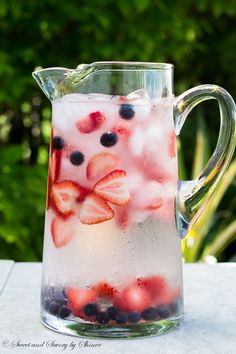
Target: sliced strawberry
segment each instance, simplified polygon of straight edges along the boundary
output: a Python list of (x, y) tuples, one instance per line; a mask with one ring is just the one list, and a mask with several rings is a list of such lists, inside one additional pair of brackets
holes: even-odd
[(148, 292), (144, 289), (140, 287), (137, 285), (133, 284), (124, 289), (123, 291), (115, 296), (113, 302), (114, 306), (115, 306), (119, 309), (126, 312), (138, 311), (142, 311), (147, 307), (150, 305), (150, 298)]
[(77, 127), (81, 133), (87, 134), (92, 132), (100, 128), (103, 123), (106, 119), (102, 113), (98, 111), (97, 112), (93, 112), (91, 113), (86, 117), (82, 120), (81, 120), (77, 123)]
[(120, 160), (118, 156), (112, 153), (107, 152), (103, 152), (93, 156), (88, 163), (87, 168), (87, 178), (92, 181), (96, 181), (100, 179), (112, 171), (118, 168)]
[(130, 223), (129, 211), (128, 207), (125, 206), (116, 210), (116, 221), (118, 225), (121, 229), (125, 231), (129, 227), (131, 222)]
[(122, 102), (126, 101), (126, 96), (119, 96), (119, 101)]
[(69, 180), (65, 180), (65, 181), (54, 183), (52, 186), (52, 196), (54, 200), (56, 207), (61, 214), (66, 215), (71, 215), (75, 213), (75, 208), (77, 201), (82, 200), (86, 192), (84, 188), (80, 187), (77, 183)]
[(46, 208), (49, 209), (51, 207), (52, 203), (51, 191), (52, 181), (51, 176), (48, 170), (47, 186), (46, 204)]
[(145, 208), (149, 210), (154, 210), (160, 208), (163, 204), (163, 200), (162, 198), (158, 198), (158, 197), (154, 199), (149, 202)]
[(112, 130), (112, 132), (124, 137), (128, 137), (131, 136), (131, 132), (129, 128), (128, 130), (128, 127), (124, 125), (119, 125), (115, 126)]
[(155, 299), (154, 304), (155, 305), (168, 305), (172, 302), (174, 301), (179, 297), (180, 293), (180, 289), (178, 288), (167, 288), (163, 290), (159, 296)]
[(51, 157), (49, 161), (49, 172), (51, 176), (53, 182), (55, 182), (59, 179), (61, 166), (62, 150), (54, 150), (52, 153)]
[(91, 318), (86, 318), (88, 317), (84, 314), (83, 309), (86, 304), (93, 303), (97, 301), (97, 296), (96, 292), (92, 289), (86, 288), (67, 288), (66, 290), (66, 294), (68, 298), (68, 306), (69, 308), (75, 316), (77, 316), (81, 317), (85, 319), (91, 320)]
[(159, 297), (166, 289), (167, 283), (166, 285), (166, 280), (161, 276), (152, 276), (148, 277), (142, 277), (137, 279), (137, 285), (146, 290), (150, 296), (151, 300), (155, 301), (155, 300), (159, 298)]
[(129, 193), (126, 172), (122, 170), (115, 170), (97, 182), (94, 187), (94, 192), (101, 197), (112, 203), (116, 205), (123, 205), (127, 204), (130, 199), (130, 195)]
[(171, 158), (177, 157), (176, 156), (176, 136), (173, 130), (169, 135), (168, 149), (168, 153)]
[(96, 292), (98, 297), (104, 299), (109, 300), (111, 301), (116, 293), (117, 293), (117, 290), (110, 284), (106, 282), (100, 282), (92, 287), (95, 291)]
[(110, 207), (105, 200), (93, 193), (90, 193), (85, 199), (81, 206), (80, 211), (80, 216), (79, 214), (80, 221), (84, 224), (95, 224), (100, 223), (113, 218), (114, 214), (113, 210)]
[(54, 244), (57, 248), (60, 248), (67, 245), (71, 240), (73, 238), (73, 234), (72, 231), (69, 226), (68, 221), (69, 220), (63, 220), (62, 218), (56, 217), (52, 220), (51, 227), (51, 231)]

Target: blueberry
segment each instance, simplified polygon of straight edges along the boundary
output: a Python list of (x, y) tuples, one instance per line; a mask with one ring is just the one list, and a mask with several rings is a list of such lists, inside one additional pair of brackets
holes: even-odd
[(109, 317), (107, 313), (105, 312), (99, 312), (96, 317), (97, 322), (99, 322), (101, 324), (107, 324), (109, 321)]
[(70, 156), (70, 160), (73, 165), (81, 165), (84, 161), (84, 155), (79, 151), (75, 151), (73, 152), (72, 152)]
[(156, 308), (152, 307), (148, 307), (147, 309), (142, 312), (142, 318), (146, 320), (154, 320), (157, 316), (158, 313)]
[(131, 104), (122, 104), (120, 107), (119, 111), (120, 117), (124, 119), (129, 120), (133, 118), (135, 114), (133, 107)]
[(107, 308), (107, 311), (106, 311), (110, 319), (115, 320), (117, 315), (119, 312), (117, 308), (113, 306), (111, 306)]
[(58, 316), (63, 319), (67, 317), (71, 314), (71, 312), (66, 306), (62, 306), (59, 310), (58, 312)]
[(119, 312), (116, 316), (116, 320), (115, 318), (116, 323), (121, 324), (125, 324), (123, 323), (127, 322), (128, 318), (128, 315), (127, 314), (123, 312)]
[(170, 316), (170, 311), (168, 307), (169, 306), (164, 305), (160, 305), (157, 309), (157, 313), (159, 317), (160, 316), (163, 319), (165, 319)]
[(116, 144), (118, 140), (118, 137), (116, 133), (110, 132), (106, 132), (108, 133), (105, 133), (101, 136), (100, 141), (101, 145), (102, 145), (106, 147), (110, 147)]
[(60, 305), (54, 301), (50, 303), (48, 310), (49, 313), (53, 315), (58, 315), (59, 309), (60, 309)]
[(62, 150), (64, 147), (64, 143), (63, 139), (59, 136), (55, 136), (53, 139), (53, 144), (52, 142), (53, 149), (60, 150)]
[(48, 286), (44, 288), (42, 292), (42, 296), (45, 298), (51, 298), (52, 300), (54, 292), (54, 287), (52, 286)]
[(98, 314), (98, 310), (97, 305), (96, 303), (89, 303), (85, 305), (83, 309), (83, 310), (85, 314), (85, 315), (90, 316), (94, 316)]
[(54, 301), (61, 305), (66, 305), (68, 301), (65, 293), (64, 289), (58, 288), (54, 288), (54, 292), (53, 295)]
[(132, 323), (136, 323), (140, 321), (141, 317), (141, 316), (140, 312), (133, 312), (129, 313), (128, 317), (128, 321)]

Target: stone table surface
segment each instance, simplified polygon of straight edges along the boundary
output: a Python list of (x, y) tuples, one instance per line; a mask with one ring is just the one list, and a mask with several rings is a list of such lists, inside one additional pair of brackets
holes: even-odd
[(196, 354), (236, 354), (236, 263), (225, 263), (213, 265), (195, 264), (184, 264), (184, 276), (185, 320), (179, 328), (165, 335), (138, 339), (120, 340), (104, 340), (87, 339), (58, 334), (44, 327), (40, 322), (39, 318), (40, 304), (39, 300), (40, 294), (41, 263), (15, 263), (11, 261), (0, 261), (0, 354), (17, 353), (30, 353), (34, 354), (41, 353), (62, 353), (127, 354), (183, 354), (187, 353)]

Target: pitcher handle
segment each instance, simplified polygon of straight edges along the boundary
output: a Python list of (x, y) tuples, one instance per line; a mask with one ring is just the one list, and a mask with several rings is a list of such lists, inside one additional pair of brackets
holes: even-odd
[(198, 177), (193, 180), (187, 181), (183, 181), (179, 180), (176, 201), (176, 221), (180, 237), (183, 238), (188, 232), (189, 228), (193, 226), (203, 210), (227, 168), (231, 160), (234, 151), (236, 134), (235, 126), (236, 118), (236, 107), (232, 98), (228, 92), (219, 86), (207, 84), (198, 86), (187, 91), (174, 99), (174, 114), (176, 135), (179, 134), (187, 116), (192, 109), (200, 102), (210, 99), (217, 99), (220, 111), (220, 128), (219, 135), (216, 147), (210, 159), (203, 170)]

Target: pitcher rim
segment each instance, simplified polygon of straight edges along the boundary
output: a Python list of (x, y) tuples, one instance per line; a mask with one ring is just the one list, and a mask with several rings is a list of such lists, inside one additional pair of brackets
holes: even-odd
[(133, 66), (143, 68), (147, 67), (147, 69), (149, 68), (159, 70), (169, 70), (173, 69), (174, 65), (170, 63), (156, 62), (129, 61), (95, 61), (97, 62), (94, 62), (90, 65), (106, 65), (123, 66), (121, 65), (128, 66)]
[(53, 67), (41, 68), (37, 69), (32, 72), (32, 75), (36, 73), (51, 70), (64, 70), (73, 72), (74, 71), (78, 70), (83, 67), (84, 68), (100, 66), (106, 67), (107, 66), (112, 66), (108, 69), (113, 70), (127, 70), (136, 70), (138, 69), (143, 70), (147, 69), (148, 70), (173, 70), (174, 66), (174, 65), (170, 63), (156, 62), (150, 62), (130, 61), (95, 61), (95, 62), (88, 64), (80, 64), (75, 68), (74, 69), (63, 67), (59, 67), (57, 66)]

